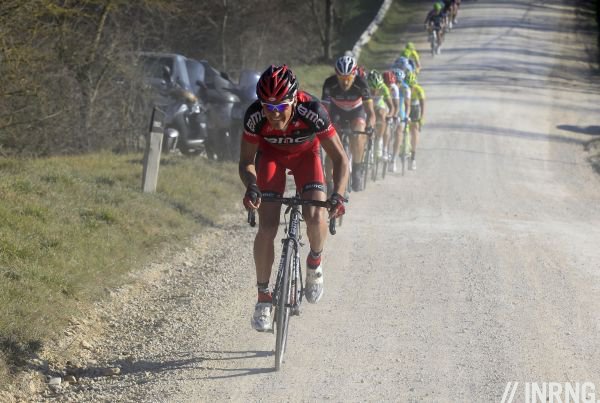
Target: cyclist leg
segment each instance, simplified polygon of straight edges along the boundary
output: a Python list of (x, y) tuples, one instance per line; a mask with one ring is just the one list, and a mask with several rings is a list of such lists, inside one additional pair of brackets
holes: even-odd
[[(297, 189), (303, 199), (326, 201), (325, 180), (321, 167), (321, 161), (317, 146), (306, 151), (289, 157), (286, 165), (292, 172)], [(328, 230), (325, 209), (312, 206), (303, 206), (303, 216), (307, 226), (307, 234), (311, 248), (315, 252), (321, 252)]]
[[(364, 151), (367, 139), (366, 135), (352, 135), (350, 138), (350, 146), (352, 157), (352, 182), (354, 191), (361, 191), (364, 187), (362, 183), (363, 166), (364, 160), (363, 162)], [(362, 107), (355, 109), (348, 114), (347, 117), (350, 121), (351, 129), (354, 131), (364, 131), (366, 127), (366, 113)]]
[(421, 110), (420, 104), (413, 104), (411, 107), (410, 122), (409, 124), (411, 140), (411, 161), (412, 169), (416, 169), (416, 149), (418, 138), (418, 133), (420, 128)]
[[(269, 282), (272, 266), (274, 259), (274, 240), (277, 234), (281, 209), (281, 205), (274, 203), (261, 203), (258, 211), (259, 221), (258, 230), (255, 238), (254, 247), (254, 258), (256, 267), (257, 283)], [(263, 153), (259, 160), (257, 170), (257, 184), (263, 195), (282, 195), (285, 188), (285, 182), (286, 178), (284, 166), (274, 158), (271, 158), (267, 153)]]
[[(272, 305), (269, 284), (274, 257), (274, 240), (278, 232), (281, 205), (274, 203), (261, 203), (258, 211), (259, 221), (258, 230), (254, 242), (254, 257), (258, 291), (258, 301), (255, 306), (251, 322), (253, 328), (258, 331), (266, 331), (272, 329), (271, 310)], [(274, 159), (263, 153), (258, 160), (257, 173), (257, 184), (263, 195), (281, 195), (285, 187), (285, 169)]]
[[(303, 206), (303, 216), (306, 223), (306, 231), (310, 247), (310, 251), (307, 257), (306, 286), (305, 295), (309, 303), (317, 303), (323, 294), (323, 271), (321, 263), (321, 256), (327, 236), (328, 228), (326, 209), (320, 207), (310, 206)], [(296, 186), (300, 191), (302, 199), (326, 201), (326, 195), (323, 182), (324, 178), (322, 172), (319, 168), (321, 164), (320, 157), (317, 151), (312, 150), (302, 153), (301, 157), (296, 159), (294, 166), (290, 166), (294, 175)]]
[(384, 143), (383, 142), (384, 133), (386, 129), (386, 122), (387, 108), (384, 102), (382, 98), (375, 106), (376, 122), (376, 133), (375, 135), (376, 155), (379, 159), (382, 156)]

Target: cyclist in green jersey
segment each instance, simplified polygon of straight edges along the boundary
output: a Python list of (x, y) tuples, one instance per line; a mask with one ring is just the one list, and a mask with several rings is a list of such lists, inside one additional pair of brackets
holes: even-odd
[(375, 153), (378, 158), (380, 158), (384, 155), (384, 151), (383, 135), (387, 128), (386, 117), (394, 117), (390, 113), (394, 110), (390, 92), (384, 81), (381, 73), (376, 70), (371, 70), (367, 76), (367, 82), (368, 82), (375, 111), (376, 121)]
[(405, 47), (400, 56), (403, 56), (407, 58), (413, 62), (416, 73), (419, 74), (421, 67), (420, 60), (420, 56), (413, 42), (408, 42)]
[(411, 162), (408, 169), (416, 170), (416, 152), (418, 137), (424, 122), (425, 102), (425, 93), (422, 87), (417, 83), (416, 74), (413, 72), (409, 72), (406, 77), (406, 81), (411, 90), (410, 126), (411, 139), (412, 145)]

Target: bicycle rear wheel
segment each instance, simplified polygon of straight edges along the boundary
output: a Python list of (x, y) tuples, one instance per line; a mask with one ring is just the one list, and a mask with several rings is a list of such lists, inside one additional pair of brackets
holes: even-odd
[(280, 370), (282, 364), (287, 342), (288, 329), (291, 310), (291, 275), (292, 259), (294, 259), (294, 249), (291, 242), (287, 240), (284, 245), (283, 252), (285, 254), (283, 272), (280, 279), (280, 283), (277, 286), (277, 298), (275, 322), (276, 328), (275, 370)]
[(410, 152), (409, 150), (410, 146), (410, 133), (408, 129), (408, 122), (407, 125), (403, 131), (402, 145), (400, 153), (402, 169), (401, 170), (402, 176), (404, 176), (406, 171)]
[(381, 159), (376, 156), (374, 157), (374, 161), (371, 178), (374, 183), (377, 179), (377, 175), (379, 170), (380, 160)]
[(373, 170), (372, 164), (371, 162), (373, 150), (372, 149), (372, 142), (369, 138), (366, 147), (363, 153), (363, 190), (366, 190), (368, 179), (369, 174), (369, 170)]

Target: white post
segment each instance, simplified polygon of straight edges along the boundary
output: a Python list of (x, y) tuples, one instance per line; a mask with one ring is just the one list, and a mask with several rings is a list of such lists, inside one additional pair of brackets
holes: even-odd
[(155, 108), (153, 108), (151, 119), (150, 130), (147, 138), (143, 162), (143, 166), (142, 189), (144, 193), (153, 193), (156, 191), (160, 161), (163, 138), (163, 126), (160, 112)]

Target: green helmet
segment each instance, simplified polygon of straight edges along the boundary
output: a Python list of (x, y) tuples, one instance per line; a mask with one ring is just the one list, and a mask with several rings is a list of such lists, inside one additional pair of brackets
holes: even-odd
[(443, 8), (443, 4), (440, 2), (435, 2), (433, 8), (434, 6), (435, 11), (439, 13), (442, 9)]
[(370, 87), (375, 88), (383, 84), (384, 82), (381, 73), (376, 70), (371, 70), (367, 76), (367, 81)]
[(416, 48), (414, 44), (415, 43), (410, 42), (409, 41), (406, 45), (405, 49), (407, 49), (411, 51), (414, 51)]

